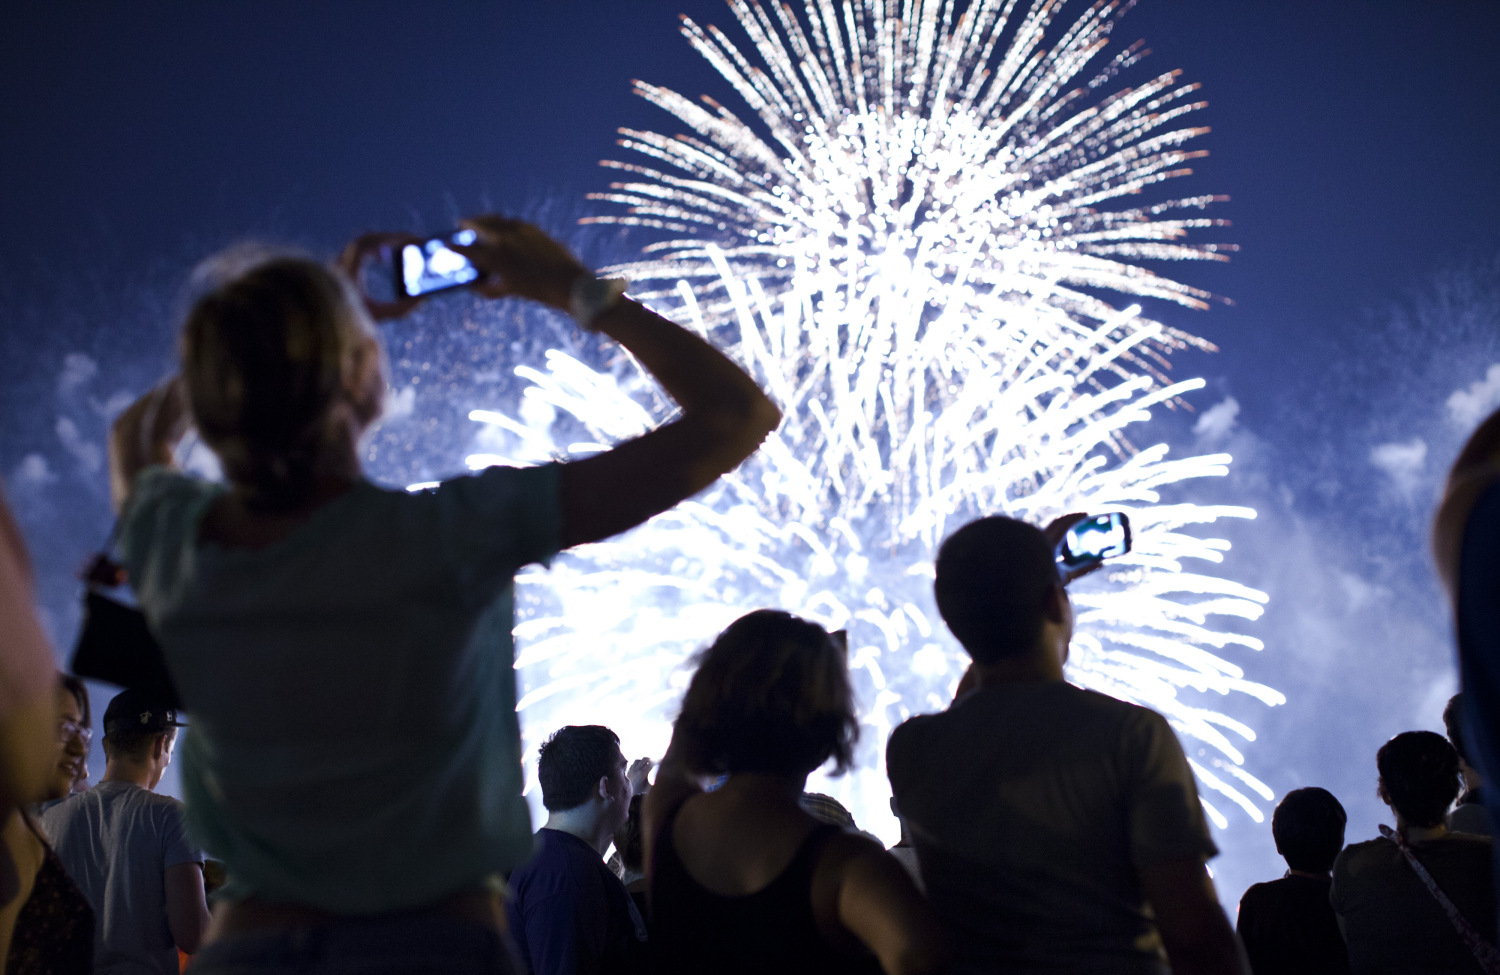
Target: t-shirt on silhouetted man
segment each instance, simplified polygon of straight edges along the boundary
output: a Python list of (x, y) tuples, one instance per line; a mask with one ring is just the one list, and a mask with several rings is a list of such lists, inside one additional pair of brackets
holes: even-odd
[(1206, 872), (1205, 861), (1216, 853), (1183, 751), (1164, 718), (1148, 709), (1075, 687), (1062, 679), (1074, 618), (1050, 539), (1039, 529), (1009, 518), (991, 517), (966, 525), (944, 543), (937, 559), (935, 592), (942, 617), (974, 661), (955, 702), (943, 713), (913, 717), (895, 730), (886, 759), (894, 796), (917, 851), (927, 893), (953, 940), (956, 972), (1166, 972), (1168, 959), (1176, 972), (1244, 972), (1243, 959)]

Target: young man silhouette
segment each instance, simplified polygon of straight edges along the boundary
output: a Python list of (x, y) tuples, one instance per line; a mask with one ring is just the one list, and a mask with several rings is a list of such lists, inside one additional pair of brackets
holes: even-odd
[[(1054, 554), (1054, 537), (1013, 518), (991, 517), (971, 523), (946, 540), (937, 558), (935, 591), (940, 614), (974, 661), (958, 698), (946, 712), (909, 718), (891, 737), (886, 758), (893, 793), (917, 850), (928, 896), (950, 930), (958, 971), (1163, 973), (1169, 962), (1174, 975), (1245, 972), (1242, 954), (1216, 896), (1204, 862), (1216, 853), (1184, 754), (1167, 721), (1153, 711), (1070, 685), (1063, 677), (1075, 618)], [(1076, 516), (1048, 528), (1057, 537)]]
[(538, 853), (510, 877), (512, 896), (506, 903), (509, 929), (531, 975), (585, 975), (638, 972), (643, 969), (646, 933), (644, 922), (624, 885), (606, 865), (602, 856), (628, 817), (630, 799), (651, 766), (639, 761), (628, 769), (616, 735), (603, 726), (566, 726), (555, 733), (539, 749), (538, 772), (548, 819), (538, 834)]

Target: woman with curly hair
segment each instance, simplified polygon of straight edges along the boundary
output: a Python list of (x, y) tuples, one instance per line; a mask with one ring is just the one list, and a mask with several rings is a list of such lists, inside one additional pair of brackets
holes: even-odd
[[(651, 899), (653, 962), (660, 972), (793, 973), (885, 972), (890, 975), (936, 971), (947, 954), (936, 920), (901, 864), (869, 838), (819, 822), (798, 805), (809, 774), (831, 760), (838, 773), (849, 769), (858, 732), (843, 635), (784, 612), (758, 609), (734, 622), (701, 656), (675, 725), (673, 740), (644, 806)], [(705, 780), (728, 776), (716, 790), (704, 791)]]

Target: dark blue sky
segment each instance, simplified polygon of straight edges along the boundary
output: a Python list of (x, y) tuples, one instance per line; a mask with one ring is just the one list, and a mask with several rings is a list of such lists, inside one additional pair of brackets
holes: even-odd
[[(62, 0), (13, 13), (0, 40), (1, 277), (22, 300), (37, 288), (58, 288), (84, 261), (124, 275), (245, 234), (274, 235), (329, 250), (355, 231), (378, 226), (443, 228), (453, 213), (489, 205), (516, 209), (553, 197), (576, 199), (607, 182), (596, 160), (611, 154), (618, 125), (667, 126), (673, 121), (629, 94), (637, 76), (688, 93), (728, 93), (676, 32), (677, 12), (729, 27), (733, 19), (721, 0), (516, 0), (105, 4)], [(1425, 272), (1467, 255), (1500, 251), (1500, 83), (1493, 69), (1500, 39), (1500, 5), (1484, 0), (1254, 0), (1145, 0), (1125, 18), (1120, 39), (1144, 38), (1154, 51), (1152, 70), (1179, 67), (1204, 86), (1210, 155), (1178, 189), (1231, 195), (1216, 212), (1235, 224), (1217, 235), (1244, 248), (1230, 266), (1185, 268), (1185, 274), (1237, 304), (1179, 320), (1226, 348), (1211, 370), (1230, 373), (1247, 411), (1257, 410), (1255, 393), (1285, 371), (1317, 368), (1283, 356), (1302, 336), (1349, 321), (1352, 310), (1385, 300)]]
[[(71, 635), (72, 570), (109, 525), (100, 461), (105, 415), (168, 368), (174, 289), (194, 259), (245, 235), (295, 243), (331, 255), (352, 233), (375, 228), (445, 230), (459, 214), (490, 208), (537, 213), (563, 232), (609, 179), (596, 161), (614, 155), (617, 126), (678, 130), (673, 119), (630, 94), (632, 77), (739, 105), (676, 31), (679, 11), (739, 34), (722, 0), (279, 0), (187, 2), (56, 0), (9, 9), (0, 47), (0, 469), (38, 557), (44, 606), (60, 645)], [(1234, 474), (1202, 496), (1259, 507), (1261, 520), (1230, 531), (1238, 550), (1225, 571), (1272, 594), (1267, 616), (1254, 630), (1269, 650), (1247, 662), (1248, 675), (1289, 691), (1287, 706), (1243, 714), (1261, 733), (1249, 765), (1276, 790), (1326, 783), (1351, 807), (1351, 839), (1374, 834), (1373, 749), (1394, 731), (1433, 724), (1452, 683), (1443, 617), (1421, 547), (1433, 489), (1462, 431), (1444, 418), (1444, 399), (1500, 365), (1500, 2), (1480, 0), (1140, 0), (1115, 37), (1148, 41), (1151, 72), (1174, 68), (1203, 85), (1206, 158), (1173, 191), (1230, 195), (1212, 213), (1234, 224), (1201, 237), (1241, 245), (1232, 263), (1161, 268), (1234, 301), (1205, 312), (1151, 310), (1221, 346), (1218, 356), (1178, 356), (1178, 374), (1210, 378), (1200, 409), (1233, 395), (1241, 410), (1233, 438)], [(1230, 898), (1275, 865), (1265, 829), (1235, 838), (1241, 860), (1222, 860), (1221, 889)], [(1488, 261), (1495, 288), (1470, 288), (1459, 302), (1429, 284), (1435, 272)], [(1370, 465), (1373, 445), (1418, 443), (1428, 452), (1405, 482)], [(1398, 308), (1434, 326), (1392, 328)], [(1165, 419), (1163, 429), (1189, 439), (1188, 418)]]

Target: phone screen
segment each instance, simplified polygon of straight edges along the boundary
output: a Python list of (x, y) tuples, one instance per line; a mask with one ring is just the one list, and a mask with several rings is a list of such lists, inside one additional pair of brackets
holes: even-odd
[(461, 230), (451, 235), (431, 238), (419, 244), (407, 244), (398, 252), (397, 269), (398, 282), (404, 296), (415, 297), (470, 284), (480, 277), (480, 273), (468, 259), (450, 248), (449, 244), (470, 245), (478, 238), (473, 230)]
[(1123, 555), (1129, 551), (1131, 542), (1128, 519), (1122, 512), (1112, 512), (1087, 517), (1069, 529), (1063, 539), (1060, 556), (1065, 565), (1073, 567)]

